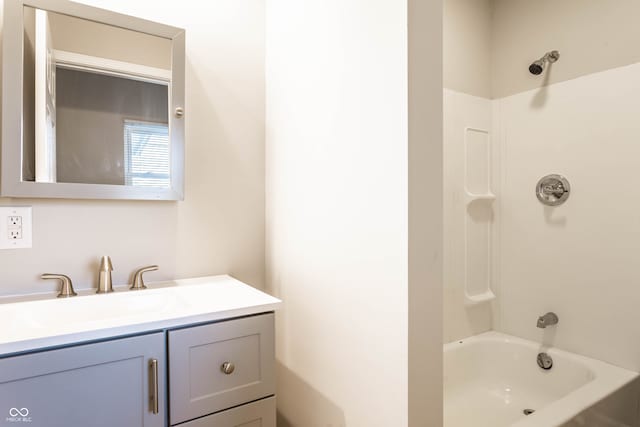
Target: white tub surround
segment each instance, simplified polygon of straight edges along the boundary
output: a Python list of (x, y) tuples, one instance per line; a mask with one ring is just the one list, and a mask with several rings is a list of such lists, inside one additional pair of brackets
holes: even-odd
[[(555, 349), (543, 348), (537, 343), (495, 332), (489, 332), (444, 345), (444, 390), (445, 400), (444, 411), (445, 427), (507, 427), (549, 427), (560, 426), (637, 378), (637, 373), (596, 360)], [(537, 354), (543, 350), (553, 358), (553, 367), (546, 372), (536, 364)], [(534, 409), (534, 413), (526, 415), (522, 412), (527, 409)]]
[(443, 98), (444, 116), (444, 202), (445, 206), (444, 233), (446, 237), (444, 245), (444, 343), (492, 330), (492, 303), (498, 291), (493, 274), (495, 270), (493, 251), (495, 245), (496, 195), (497, 182), (492, 169), (497, 162), (496, 151), (492, 146), (492, 100), (445, 89)]
[(4, 298), (0, 306), (0, 356), (44, 348), (170, 328), (178, 326), (238, 317), (273, 311), (280, 306), (281, 301), (229, 276), (222, 275), (147, 284), (149, 290), (129, 291), (127, 286), (111, 294), (87, 294), (65, 299), (51, 298), (25, 301), (23, 297)]

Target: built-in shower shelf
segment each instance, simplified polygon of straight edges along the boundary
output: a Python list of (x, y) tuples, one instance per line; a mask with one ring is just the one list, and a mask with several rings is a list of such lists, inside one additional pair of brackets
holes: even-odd
[(481, 194), (475, 194), (467, 192), (465, 192), (465, 196), (466, 202), (467, 205), (474, 202), (479, 201), (483, 201), (492, 202), (497, 199), (495, 195), (491, 193)]
[(464, 174), (464, 200), (466, 204), (465, 225), (465, 305), (483, 304), (496, 298), (491, 288), (491, 242), (493, 215), (493, 202), (497, 199), (491, 188), (491, 153), (490, 132), (486, 129), (466, 127), (464, 136), (465, 165)]
[(490, 290), (483, 293), (475, 295), (469, 295), (465, 293), (465, 305), (474, 305), (490, 301), (496, 298), (495, 294)]

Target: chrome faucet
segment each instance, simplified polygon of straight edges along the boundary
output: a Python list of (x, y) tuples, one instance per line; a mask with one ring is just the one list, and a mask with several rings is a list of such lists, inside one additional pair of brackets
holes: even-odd
[(537, 321), (537, 327), (540, 328), (545, 328), (548, 326), (554, 325), (558, 323), (559, 319), (557, 315), (553, 312), (549, 312), (544, 315), (539, 317)]
[(112, 283), (112, 277), (111, 273), (113, 269), (110, 257), (108, 256), (103, 256), (101, 260), (99, 271), (99, 277), (98, 288), (96, 293), (108, 293), (113, 292)]
[(55, 279), (60, 280), (61, 286), (60, 290), (57, 296), (59, 298), (65, 298), (75, 296), (77, 295), (73, 288), (72, 281), (68, 276), (60, 274), (54, 274), (46, 273), (41, 275), (41, 279)]
[(144, 282), (143, 277), (143, 273), (151, 271), (155, 271), (159, 269), (158, 265), (153, 265), (138, 269), (134, 274), (134, 277), (132, 285), (130, 288), (132, 290), (139, 290), (147, 288)]

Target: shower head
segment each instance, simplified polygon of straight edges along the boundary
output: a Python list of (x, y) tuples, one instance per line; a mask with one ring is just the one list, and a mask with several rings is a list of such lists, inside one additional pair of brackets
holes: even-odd
[(529, 66), (529, 72), (534, 75), (538, 75), (542, 73), (544, 69), (545, 62), (542, 60), (538, 60), (534, 62)]
[(534, 75), (539, 75), (543, 72), (545, 67), (547, 63), (553, 63), (558, 60), (560, 55), (558, 51), (554, 50), (546, 53), (543, 57), (538, 60), (534, 61), (529, 67), (529, 72)]

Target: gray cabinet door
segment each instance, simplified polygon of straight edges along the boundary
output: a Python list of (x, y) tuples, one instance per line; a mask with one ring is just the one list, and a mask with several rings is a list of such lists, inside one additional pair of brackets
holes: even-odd
[(274, 314), (267, 314), (183, 329), (169, 332), (169, 376), (170, 424), (176, 424), (269, 396), (275, 394)]
[(180, 427), (276, 427), (276, 404), (275, 397), (265, 399), (244, 405), (182, 424)]
[[(71, 426), (98, 427), (127, 426), (161, 427), (165, 425), (165, 344), (163, 332), (148, 335), (83, 345), (0, 359), (0, 426), (65, 427)], [(154, 377), (153, 360), (157, 360), (158, 376)], [(158, 414), (153, 413), (154, 399), (158, 399)], [(157, 378), (158, 395), (156, 397), (153, 378)]]

